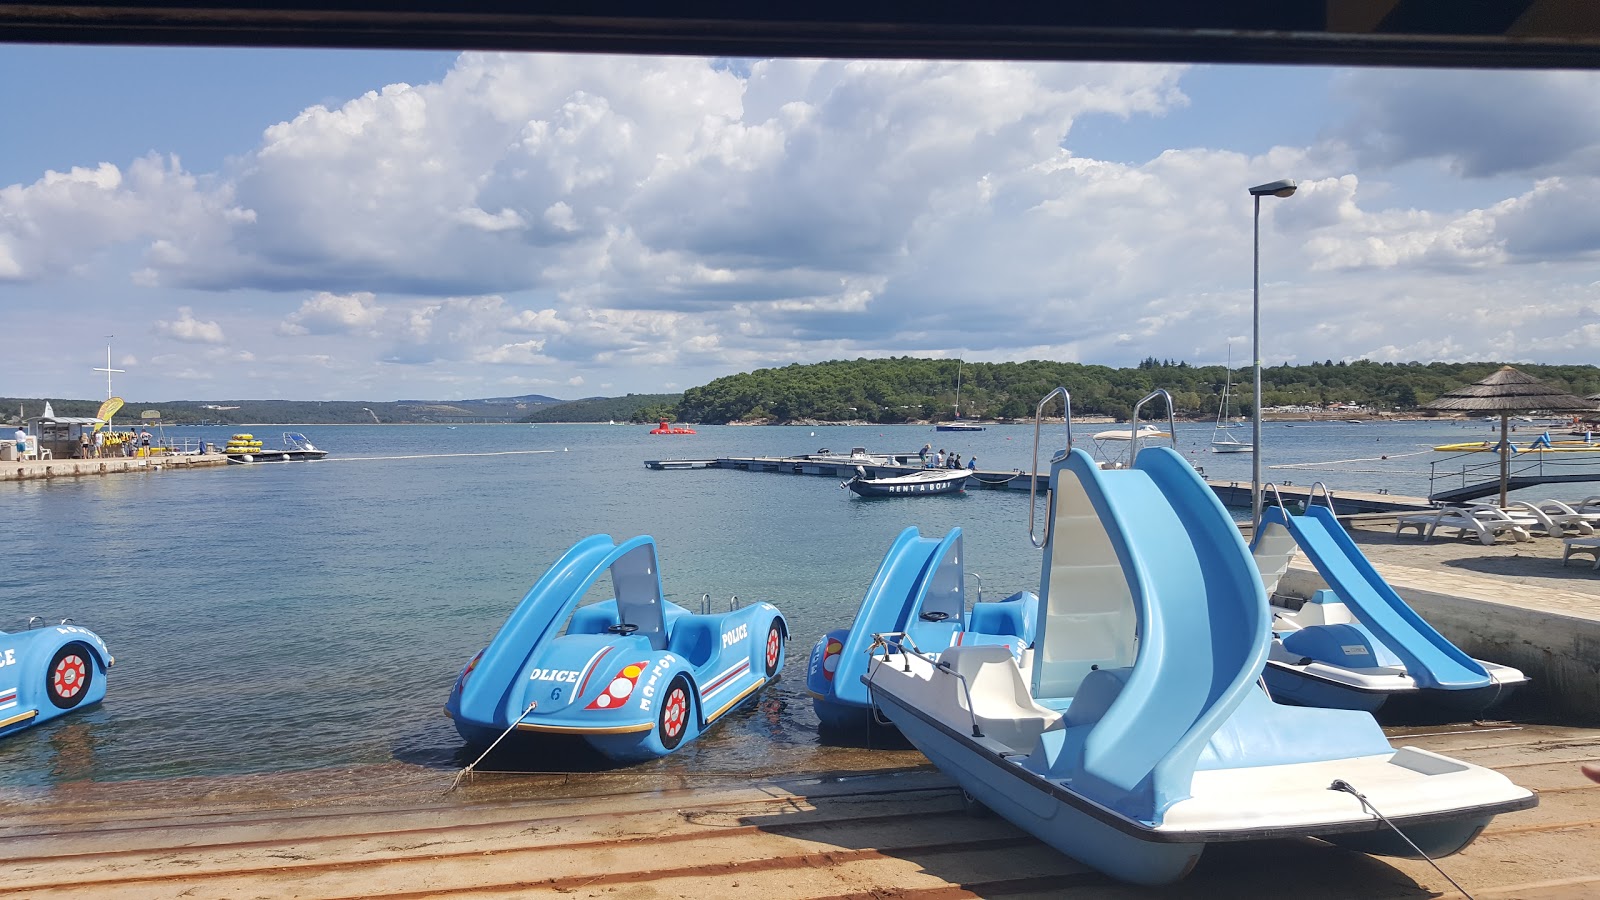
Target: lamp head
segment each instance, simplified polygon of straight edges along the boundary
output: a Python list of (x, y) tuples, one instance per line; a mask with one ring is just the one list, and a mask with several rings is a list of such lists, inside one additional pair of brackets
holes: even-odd
[(1253, 196), (1272, 196), (1283, 198), (1293, 195), (1297, 189), (1297, 182), (1285, 179), (1256, 186), (1249, 188), (1249, 193)]

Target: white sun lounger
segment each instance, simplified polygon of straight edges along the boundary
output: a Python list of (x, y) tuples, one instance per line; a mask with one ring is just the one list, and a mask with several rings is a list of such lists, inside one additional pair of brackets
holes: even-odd
[(1406, 529), (1415, 529), (1424, 540), (1431, 540), (1439, 528), (1453, 529), (1456, 537), (1474, 536), (1484, 545), (1492, 545), (1501, 533), (1509, 533), (1515, 541), (1528, 541), (1531, 537), (1525, 525), (1496, 508), (1483, 507), (1475, 509), (1443, 508), (1429, 512), (1401, 516), (1397, 519), (1395, 532), (1398, 537)]
[(1518, 501), (1512, 504), (1513, 508), (1525, 510), (1531, 514), (1545, 518), (1560, 531), (1545, 528), (1546, 532), (1554, 536), (1562, 536), (1561, 532), (1570, 531), (1579, 535), (1589, 535), (1595, 533), (1595, 525), (1600, 522), (1600, 511), (1589, 513), (1581, 513), (1565, 503), (1551, 498), (1536, 502)]
[(1562, 561), (1564, 567), (1570, 557), (1576, 553), (1589, 553), (1595, 555), (1595, 560), (1591, 568), (1600, 570), (1600, 536), (1565, 538)]

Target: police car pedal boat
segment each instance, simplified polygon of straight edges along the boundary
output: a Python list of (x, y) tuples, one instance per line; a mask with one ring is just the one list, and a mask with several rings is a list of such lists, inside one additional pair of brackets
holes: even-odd
[[(769, 603), (757, 602), (721, 613), (710, 613), (708, 595), (698, 615), (664, 599), (654, 538), (642, 535), (616, 545), (609, 535), (594, 535), (576, 543), (536, 582), (489, 645), (468, 663), (456, 680), (445, 709), (463, 738), (471, 745), (487, 746), (511, 730), (531, 739), (553, 735), (579, 736), (603, 756), (623, 763), (662, 757), (688, 742), (777, 677), (784, 663), (788, 626), (780, 612)], [(579, 607), (579, 602), (593, 585), (609, 573), (614, 599)]]
[(14, 633), (0, 632), (0, 738), (100, 702), (106, 694), (106, 673), (115, 661), (101, 638), (88, 629), (73, 625), (67, 619), (56, 625), (38, 625), (43, 620), (34, 616), (27, 630)]
[[(872, 718), (868, 693), (860, 678), (866, 671), (869, 649), (874, 633), (904, 632), (924, 649), (992, 643), (1008, 646), (1016, 656), (1032, 641), (1039, 606), (1035, 593), (1023, 591), (997, 602), (983, 602), (981, 576), (965, 572), (961, 528), (955, 527), (942, 539), (923, 537), (916, 526), (906, 528), (890, 546), (849, 627), (830, 630), (813, 646), (807, 672), (807, 689), (822, 728), (852, 733), (869, 729)], [(976, 602), (968, 607), (965, 589), (968, 576), (977, 581)]]

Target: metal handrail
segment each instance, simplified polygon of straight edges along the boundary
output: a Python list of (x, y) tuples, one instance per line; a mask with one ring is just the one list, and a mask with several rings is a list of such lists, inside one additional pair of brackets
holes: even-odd
[(1315, 481), (1311, 487), (1308, 493), (1306, 501), (1306, 507), (1308, 511), (1314, 501), (1320, 488), (1325, 504), (1330, 512), (1336, 514), (1331, 490), (1323, 481)]
[(1269, 490), (1275, 499), (1277, 507), (1287, 516), (1289, 512), (1284, 502), (1280, 491), (1275, 483), (1269, 482), (1262, 486), (1263, 497)]
[(1066, 388), (1058, 386), (1046, 395), (1036, 406), (1035, 425), (1035, 435), (1033, 449), (1032, 476), (1030, 484), (1029, 533), (1030, 540), (1036, 549), (1042, 548), (1049, 538), (1049, 521), (1045, 522), (1044, 537), (1035, 537), (1036, 498), (1038, 479), (1038, 453), (1043, 411), (1046, 404), (1058, 395), (1062, 396), (1067, 437), (1066, 447), (1062, 455), (1072, 450), (1071, 417), (1071, 397)]
[(700, 601), (700, 615), (709, 615), (711, 610), (711, 595), (707, 592), (703, 592)]
[[(887, 663), (889, 643), (888, 638), (897, 638), (900, 651), (904, 656), (915, 656), (929, 663), (935, 671), (941, 671), (958, 679), (961, 684), (972, 726), (972, 736), (982, 738), (984, 735), (977, 721), (967, 678), (944, 662), (928, 655), (917, 647), (909, 634), (905, 632), (873, 633), (873, 642), (869, 647), (869, 653), (881, 663)], [(883, 658), (878, 658), (874, 651), (881, 646), (884, 650)], [(902, 671), (910, 672), (909, 660), (905, 661)]]
[(1164, 389), (1156, 389), (1135, 404), (1131, 418), (1131, 429), (1130, 448), (1128, 464), (1132, 468), (1140, 448), (1139, 434), (1140, 412), (1143, 405), (1149, 401), (1158, 397), (1165, 398), (1168, 409), (1169, 428), (1168, 433), (1174, 450), (1177, 450), (1177, 443), (1173, 402), (1169, 392)]
[[(45, 619), (41, 616), (36, 615), (30, 616), (27, 622), (26, 630), (31, 630), (36, 627), (43, 627), (46, 623)], [(39, 625), (34, 625), (36, 621)]]
[(979, 573), (971, 572), (965, 572), (966, 577), (971, 578), (976, 580), (978, 584), (977, 591), (977, 599), (973, 602), (978, 603), (983, 602), (982, 597), (982, 577)]

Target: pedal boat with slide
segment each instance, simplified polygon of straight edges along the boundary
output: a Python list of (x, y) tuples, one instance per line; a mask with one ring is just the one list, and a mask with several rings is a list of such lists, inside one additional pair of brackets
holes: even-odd
[[(617, 545), (608, 535), (593, 535), (575, 544), (536, 582), (488, 646), (463, 667), (450, 693), (445, 710), (470, 746), (485, 747), (516, 731), (524, 743), (556, 735), (578, 736), (602, 755), (622, 763), (662, 757), (688, 742), (778, 677), (784, 663), (788, 624), (771, 603), (755, 602), (720, 613), (710, 613), (710, 595), (703, 596), (699, 614), (664, 599), (654, 538), (641, 535)], [(592, 587), (609, 575), (613, 599), (579, 606)]]
[[(1266, 686), (1275, 700), (1299, 705), (1423, 715), (1440, 712), (1476, 718), (1511, 695), (1530, 679), (1518, 669), (1469, 657), (1415, 612), (1379, 573), (1335, 518), (1332, 498), (1320, 482), (1313, 485), (1304, 514), (1290, 513), (1273, 485), (1264, 486), (1277, 500), (1265, 506), (1250, 546), (1269, 598), (1272, 638), (1264, 674)], [(1302, 552), (1327, 585), (1303, 601), (1283, 595), (1278, 588), (1293, 558)]]
[(1191, 466), (1168, 447), (1148, 448), (1125, 469), (1103, 469), (1072, 443), (1069, 394), (1059, 387), (1038, 405), (1035, 444), (1045, 404), (1059, 395), (1066, 407), (1067, 449), (1052, 458), (1042, 540), (1035, 533), (1030, 496), (1030, 542), (1043, 549), (1039, 623), (1033, 645), (1018, 662), (1006, 646), (959, 646), (931, 652), (882, 634), (865, 677), (876, 708), (972, 799), (1065, 853), (1122, 881), (1156, 885), (1184, 878), (1210, 843), (1313, 837), (1362, 852), (1401, 856), (1454, 854), (1474, 840), (1495, 815), (1536, 806), (1537, 796), (1489, 769), (1412, 747), (1393, 748), (1370, 713), (1278, 705), (1260, 685), (1271, 639), (1268, 603), (1259, 572), (1230, 515)]
[[(1007, 646), (1017, 656), (1032, 640), (1038, 613), (1038, 597), (1030, 591), (1019, 592), (998, 601), (984, 602), (981, 575), (965, 571), (962, 529), (956, 526), (943, 538), (923, 537), (916, 526), (905, 528), (887, 551), (849, 627), (829, 630), (814, 645), (807, 668), (807, 690), (823, 730), (846, 734), (865, 731), (871, 724), (870, 700), (860, 677), (865, 673), (873, 634), (891, 632), (910, 634), (919, 647), (930, 648), (992, 644)], [(966, 583), (969, 578), (977, 582), (976, 601), (968, 605)]]
[(0, 740), (27, 728), (94, 705), (102, 701), (107, 689), (107, 673), (115, 660), (100, 637), (88, 629), (73, 625), (68, 618), (55, 625), (45, 625), (36, 615), (25, 630), (12, 633), (0, 631)]

